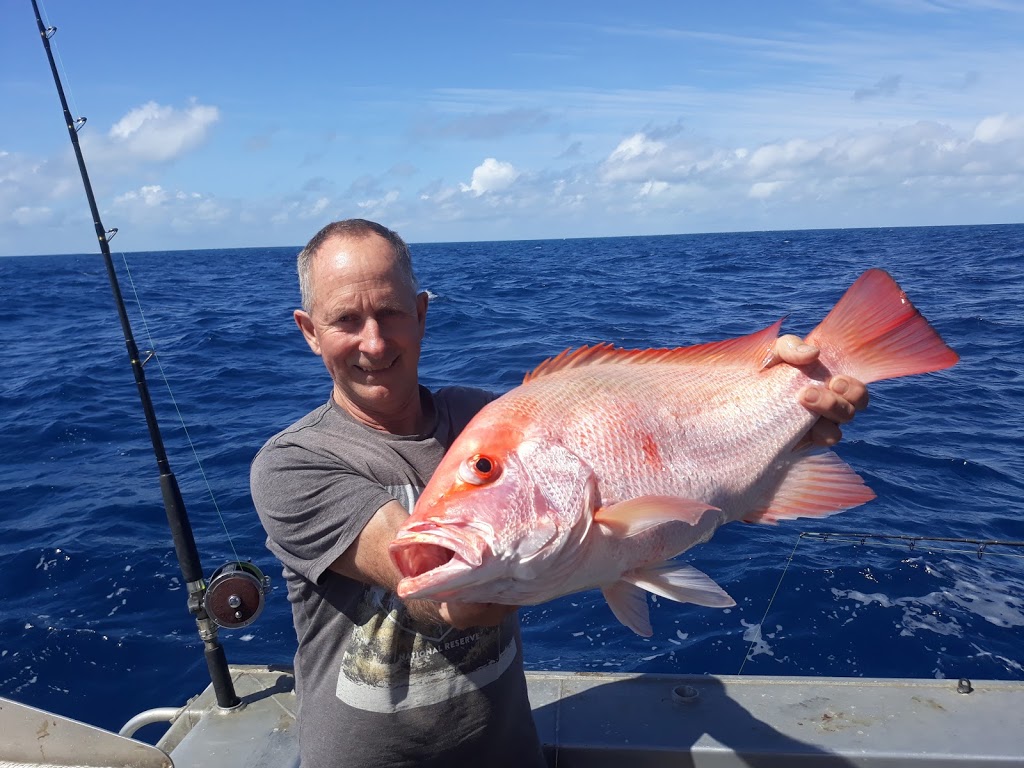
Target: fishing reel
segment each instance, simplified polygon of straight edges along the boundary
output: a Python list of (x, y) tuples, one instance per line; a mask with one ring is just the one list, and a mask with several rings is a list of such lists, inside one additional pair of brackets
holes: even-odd
[(264, 609), (270, 578), (264, 575), (257, 566), (250, 562), (232, 561), (218, 568), (213, 574), (203, 595), (203, 606), (207, 614), (219, 627), (231, 630), (243, 628), (255, 621)]

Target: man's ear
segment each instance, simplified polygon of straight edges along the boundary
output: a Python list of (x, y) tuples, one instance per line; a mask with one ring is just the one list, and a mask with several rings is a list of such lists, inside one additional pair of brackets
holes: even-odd
[(294, 318), (307, 343), (314, 354), (320, 356), (322, 353), (318, 338), (317, 338), (313, 321), (310, 315), (302, 309), (296, 309), (293, 313)]
[(429, 300), (429, 295), (427, 291), (422, 291), (416, 296), (417, 316), (421, 338), (425, 330), (425, 320), (427, 312)]

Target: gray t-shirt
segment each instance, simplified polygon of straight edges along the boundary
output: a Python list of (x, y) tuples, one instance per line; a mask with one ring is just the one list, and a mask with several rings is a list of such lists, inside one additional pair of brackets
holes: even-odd
[(513, 614), (499, 627), (464, 630), (414, 621), (394, 593), (358, 582), (328, 570), (382, 505), (395, 499), (410, 511), (444, 453), (467, 422), (494, 395), (468, 388), (444, 388), (433, 394), (421, 387), (422, 402), (432, 428), (422, 435), (396, 436), (361, 425), (334, 402), (328, 402), (269, 440), (254, 459), (251, 474), (252, 498), (268, 536), (267, 546), (282, 563), (298, 641), (295, 663), (302, 768), (435, 765), (544, 766), (526, 692), (518, 619)]

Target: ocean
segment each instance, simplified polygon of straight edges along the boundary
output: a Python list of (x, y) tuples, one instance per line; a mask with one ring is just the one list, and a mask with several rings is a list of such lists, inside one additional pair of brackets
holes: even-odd
[[(431, 298), (421, 369), (426, 385), (464, 384), (506, 391), (542, 360), (569, 347), (605, 341), (632, 348), (686, 345), (753, 332), (787, 315), (784, 332), (808, 333), (864, 269), (886, 268), (962, 359), (952, 370), (871, 385), (871, 406), (846, 428), (838, 451), (879, 495), (873, 502), (827, 519), (789, 521), (776, 526), (732, 524), (682, 558), (709, 574), (737, 600), (736, 608), (718, 610), (654, 599), (652, 639), (642, 639), (617, 623), (598, 592), (574, 595), (522, 611), (525, 655), (529, 668), (594, 671), (1024, 680), (1024, 547), (819, 535), (844, 532), (1024, 542), (1024, 362), (1024, 225), (776, 232), (412, 245), (416, 269)], [(101, 256), (90, 254), (0, 258), (0, 695), (115, 730), (141, 709), (181, 705), (208, 683), (203, 658), (168, 532), (151, 448)], [(114, 254), (139, 348), (158, 352), (145, 369), (173, 469), (179, 479), (207, 574), (231, 558), (250, 559), (273, 579), (266, 610), (254, 625), (220, 635), (231, 663), (290, 663), (295, 641), (280, 567), (268, 553), (248, 492), (248, 463), (266, 438), (327, 399), (330, 379), (291, 321), (299, 297), (293, 270), (297, 247)]]

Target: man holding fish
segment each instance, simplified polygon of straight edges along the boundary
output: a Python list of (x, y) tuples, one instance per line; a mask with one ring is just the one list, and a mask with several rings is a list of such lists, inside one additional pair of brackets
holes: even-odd
[[(496, 424), (486, 408), (502, 408), (521, 387), (499, 400), (484, 391), (449, 386), (432, 393), (419, 385), (417, 369), (429, 301), (414, 276), (407, 246), (398, 235), (377, 223), (356, 219), (327, 225), (298, 256), (302, 307), (293, 315), (311, 350), (322, 358), (334, 384), (329, 401), (268, 441), (252, 462), (252, 497), (268, 535), (268, 547), (283, 563), (298, 641), (295, 665), (303, 768), (334, 766), (543, 766), (544, 762), (527, 698), (516, 606), (591, 587), (601, 587), (618, 618), (638, 631), (649, 630), (643, 589), (707, 604), (727, 604), (728, 596), (706, 576), (690, 568), (682, 579), (665, 562), (730, 519), (823, 514), (828, 502), (774, 508), (761, 497), (771, 489), (755, 488), (741, 504), (736, 493), (684, 498), (671, 486), (629, 488), (628, 478), (611, 485), (565, 445), (553, 449), (527, 426), (515, 427), (530, 447), (486, 445), (489, 436), (474, 426), (457, 446), (470, 452), (443, 464), (444, 456), (478, 411), (492, 435)], [(803, 455), (805, 442), (823, 448), (840, 440), (839, 426), (868, 404), (861, 368), (829, 377), (816, 370), (819, 349), (772, 328), (737, 348), (711, 350), (712, 357), (760, 354), (757, 370), (792, 372), (778, 388), (797, 426), (753, 425), (759, 436), (778, 432), (779, 453)], [(524, 494), (507, 490), (542, 457), (548, 474), (526, 494), (560, 502), (542, 513), (534, 502), (526, 528), (505, 539), (494, 518), (466, 519), (464, 503), (445, 526), (445, 504), (463, 499), (467, 490), (504, 488), (502, 498), (515, 505)], [(547, 386), (576, 368), (617, 377), (622, 368), (646, 361), (617, 358), (622, 352), (601, 347), (543, 364), (530, 378)], [(671, 461), (676, 452), (651, 423), (632, 438), (649, 467)], [(830, 507), (852, 506), (867, 497), (831, 461), (818, 468), (786, 459), (806, 474), (835, 476), (845, 498)], [(620, 558), (619, 572), (606, 576), (581, 559), (565, 566), (567, 549)], [(440, 464), (445, 474), (432, 484), (428, 511), (408, 517)], [(485, 572), (498, 552), (505, 561), (483, 587), (465, 574), (476, 569)], [(623, 540), (644, 541), (646, 559), (623, 555)], [(558, 571), (570, 589), (548, 583), (535, 595), (522, 585), (547, 581)], [(660, 530), (697, 530), (688, 540), (653, 535)], [(741, 387), (736, 408), (758, 395)], [(554, 487), (563, 481), (575, 484), (563, 492)]]

